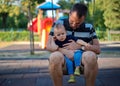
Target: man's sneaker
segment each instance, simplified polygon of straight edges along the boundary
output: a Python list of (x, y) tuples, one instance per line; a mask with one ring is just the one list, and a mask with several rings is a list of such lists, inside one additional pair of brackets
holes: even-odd
[(68, 83), (75, 83), (76, 81), (75, 82), (75, 77), (74, 76), (70, 76), (70, 80), (69, 78)]
[(79, 68), (76, 68), (74, 74), (74, 75), (79, 76), (80, 76), (80, 72)]

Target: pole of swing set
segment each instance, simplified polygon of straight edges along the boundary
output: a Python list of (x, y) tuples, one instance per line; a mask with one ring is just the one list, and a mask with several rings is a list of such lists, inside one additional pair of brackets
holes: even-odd
[(51, 0), (52, 2), (52, 18), (54, 22), (54, 18), (53, 7), (53, 0)]
[(32, 30), (30, 30), (30, 54), (33, 55), (34, 53), (34, 36), (32, 24), (32, 16), (30, 12), (30, 8), (31, 2), (29, 2), (28, 11), (28, 15), (30, 24), (30, 28), (31, 26)]

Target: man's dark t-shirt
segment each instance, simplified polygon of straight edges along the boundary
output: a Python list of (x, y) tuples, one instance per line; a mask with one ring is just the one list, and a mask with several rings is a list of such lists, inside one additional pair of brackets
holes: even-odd
[(87, 23), (83, 22), (79, 27), (74, 30), (70, 27), (69, 20), (70, 19), (60, 19), (62, 20), (57, 20), (53, 25), (52, 30), (51, 28), (50, 35), (52, 35), (53, 37), (54, 33), (54, 25), (59, 24), (57, 23), (63, 24), (66, 30), (67, 34), (67, 35), (71, 35), (78, 38), (79, 39), (80, 39), (88, 43), (92, 42), (93, 39), (97, 39), (97, 36), (92, 24)]

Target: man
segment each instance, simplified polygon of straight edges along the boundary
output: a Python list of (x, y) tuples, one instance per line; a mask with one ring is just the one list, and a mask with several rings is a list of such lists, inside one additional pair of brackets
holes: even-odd
[(67, 19), (60, 20), (55, 23), (56, 24), (57, 22), (62, 23), (67, 31), (67, 33), (81, 39), (89, 44), (87, 45), (89, 46), (82, 46), (78, 45), (75, 41), (71, 40), (70, 39), (70, 43), (64, 44), (65, 47), (64, 48), (60, 48), (54, 43), (54, 39), (53, 39), (52, 35), (54, 35), (53, 30), (51, 30), (50, 34), (46, 48), (47, 49), (52, 52), (49, 58), (49, 68), (50, 72), (54, 85), (55, 86), (62, 86), (63, 68), (65, 65), (64, 55), (61, 53), (63, 53), (72, 60), (73, 50), (80, 49), (84, 50), (82, 57), (82, 63), (84, 66), (84, 71), (85, 81), (86, 86), (94, 86), (98, 70), (97, 55), (98, 54), (100, 53), (100, 49), (99, 42), (96, 35), (95, 30), (94, 30), (92, 25), (84, 22), (85, 18), (87, 14), (88, 9), (86, 8), (88, 7), (83, 4), (77, 3), (72, 7), (71, 11), (70, 9), (69, 18)]

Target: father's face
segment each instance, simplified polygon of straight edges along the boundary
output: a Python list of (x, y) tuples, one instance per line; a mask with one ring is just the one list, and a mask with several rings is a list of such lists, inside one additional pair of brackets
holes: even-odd
[(69, 15), (69, 20), (70, 28), (71, 26), (73, 30), (80, 26), (83, 22), (85, 18), (84, 17), (83, 15), (81, 18), (78, 17), (76, 12), (71, 12)]

